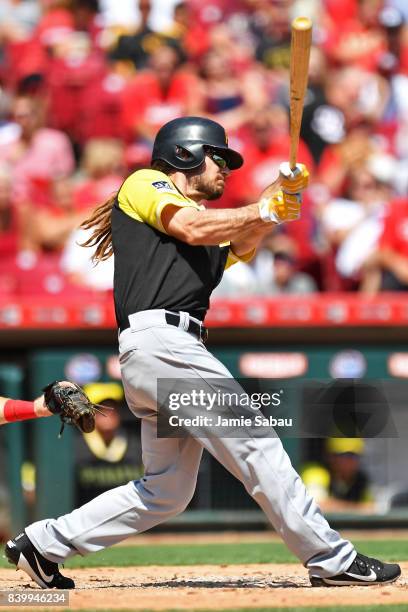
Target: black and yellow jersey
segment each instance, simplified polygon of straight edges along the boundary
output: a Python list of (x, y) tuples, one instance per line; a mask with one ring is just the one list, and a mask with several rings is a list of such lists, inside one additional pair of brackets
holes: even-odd
[(173, 311), (184, 311), (201, 320), (205, 317), (211, 293), (221, 280), (224, 269), (241, 259), (232, 253), (228, 242), (219, 246), (192, 246), (165, 233), (160, 216), (167, 205), (186, 206), (202, 210), (203, 206), (184, 196), (164, 173), (149, 168), (134, 172), (126, 179), (119, 191), (112, 210), (112, 240), (115, 259), (114, 270), (114, 292), (116, 315), (119, 329), (128, 328), (128, 314), (151, 309), (167, 309)]

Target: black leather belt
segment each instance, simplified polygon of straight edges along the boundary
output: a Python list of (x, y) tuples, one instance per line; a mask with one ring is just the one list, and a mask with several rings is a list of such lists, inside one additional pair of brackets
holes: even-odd
[[(206, 327), (202, 324), (200, 324), (193, 320), (189, 319), (189, 323), (188, 327), (186, 331), (193, 334), (204, 343), (208, 340), (208, 331)], [(179, 327), (180, 319), (180, 313), (165, 311), (165, 317), (167, 324), (177, 327)], [(120, 331), (122, 332), (129, 328), (130, 324), (125, 326), (121, 326)]]
[[(186, 331), (194, 335), (205, 343), (208, 338), (208, 331), (206, 327), (202, 324), (200, 324), (193, 320), (189, 319), (188, 327)], [(169, 312), (165, 311), (165, 318), (167, 323), (174, 326), (179, 327), (180, 319), (180, 315), (177, 313)]]

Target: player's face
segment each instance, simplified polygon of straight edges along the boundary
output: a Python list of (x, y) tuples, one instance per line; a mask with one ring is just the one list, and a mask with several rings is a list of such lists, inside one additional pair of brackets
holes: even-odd
[(211, 200), (215, 200), (222, 196), (225, 186), (225, 181), (230, 172), (225, 160), (214, 152), (209, 151), (205, 157), (205, 161), (200, 172), (192, 176), (191, 177), (191, 186), (202, 199)]

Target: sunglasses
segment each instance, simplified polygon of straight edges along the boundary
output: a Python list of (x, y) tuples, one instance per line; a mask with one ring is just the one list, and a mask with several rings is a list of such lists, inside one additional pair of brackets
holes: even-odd
[(226, 169), (228, 166), (228, 164), (226, 160), (215, 152), (210, 149), (206, 151), (206, 153), (218, 167), (222, 169)]

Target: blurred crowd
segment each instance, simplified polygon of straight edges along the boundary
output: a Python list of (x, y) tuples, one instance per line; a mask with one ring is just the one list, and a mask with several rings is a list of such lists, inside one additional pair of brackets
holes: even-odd
[(301, 221), (277, 227), (251, 264), (237, 264), (227, 272), (215, 295), (227, 297), (332, 291), (399, 291), (408, 288), (408, 5), (405, 0), (169, 0), (4, 0), (0, 1), (0, 295), (76, 295), (90, 292), (108, 295), (112, 285), (112, 262), (92, 267), (89, 250), (79, 246), (88, 236), (77, 228), (93, 207), (112, 195), (129, 172), (149, 165), (152, 142), (159, 125), (184, 113), (207, 116), (221, 122), (229, 133), (230, 144), (244, 155), (245, 165), (229, 177), (224, 197), (210, 206), (237, 207), (256, 201), (262, 189), (276, 178), (279, 164), (289, 157), (288, 100), (291, 19), (302, 14), (311, 17), (314, 23), (309, 82), (298, 159), (310, 168), (312, 182), (305, 196)]

